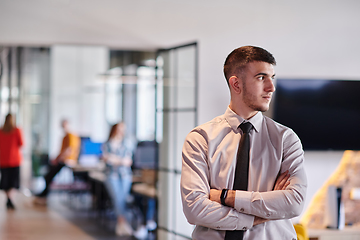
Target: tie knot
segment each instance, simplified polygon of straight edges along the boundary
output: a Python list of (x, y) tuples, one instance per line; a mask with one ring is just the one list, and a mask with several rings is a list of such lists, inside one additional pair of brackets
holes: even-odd
[(239, 126), (243, 132), (244, 133), (249, 133), (253, 126), (250, 122), (244, 122), (239, 125)]

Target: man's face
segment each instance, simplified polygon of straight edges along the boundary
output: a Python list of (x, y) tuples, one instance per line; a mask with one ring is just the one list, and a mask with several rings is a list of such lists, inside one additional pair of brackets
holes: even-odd
[(242, 87), (243, 85), (242, 98), (244, 104), (252, 110), (257, 111), (267, 111), (271, 102), (272, 94), (275, 90), (273, 82), (275, 75), (273, 65), (265, 62), (250, 62), (247, 66), (244, 71), (242, 78)]
[(68, 121), (67, 120), (63, 120), (61, 123), (61, 126), (64, 131), (66, 131), (68, 127)]

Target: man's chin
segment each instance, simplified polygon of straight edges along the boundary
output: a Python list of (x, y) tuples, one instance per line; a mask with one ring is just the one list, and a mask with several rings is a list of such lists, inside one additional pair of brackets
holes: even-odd
[(261, 105), (259, 104), (257, 105), (249, 105), (249, 107), (255, 111), (265, 112), (269, 110), (269, 104), (265, 104)]
[(269, 106), (258, 106), (260, 107), (256, 108), (256, 111), (265, 112), (269, 110)]

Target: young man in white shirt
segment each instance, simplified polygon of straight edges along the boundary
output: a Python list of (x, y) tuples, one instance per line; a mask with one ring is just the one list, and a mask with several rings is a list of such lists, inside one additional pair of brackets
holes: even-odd
[[(304, 154), (300, 140), (291, 129), (280, 124), (267, 117), (263, 116), (262, 112), (267, 111), (275, 88), (273, 81), (275, 75), (274, 66), (276, 62), (272, 54), (262, 48), (251, 46), (245, 46), (232, 51), (228, 56), (224, 65), (224, 73), (230, 90), (231, 100), (226, 112), (210, 121), (193, 129), (186, 138), (183, 148), (183, 159), (181, 183), (181, 191), (184, 213), (190, 223), (196, 225), (193, 235), (193, 239), (220, 240), (225, 239), (226, 231), (241, 230), (244, 240), (251, 239), (262, 240), (297, 239), (296, 234), (290, 219), (301, 214), (305, 198), (307, 183), (304, 168)], [(239, 126), (242, 122), (249, 122), (253, 125), (250, 134), (250, 147), (247, 191), (241, 190), (232, 190), (234, 181), (238, 144), (243, 133)], [(226, 198), (222, 193), (227, 192)]]

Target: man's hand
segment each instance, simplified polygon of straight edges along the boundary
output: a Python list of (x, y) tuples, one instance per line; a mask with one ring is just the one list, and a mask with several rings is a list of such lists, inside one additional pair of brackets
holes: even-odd
[[(210, 192), (209, 198), (212, 202), (213, 201), (217, 202), (221, 204), (220, 200), (221, 192), (223, 190), (211, 189)], [(265, 219), (255, 216), (253, 226), (257, 226), (255, 225), (261, 224), (270, 220), (266, 219)], [(234, 191), (232, 190), (231, 190), (229, 191)]]
[(274, 191), (279, 190), (285, 190), (286, 188), (290, 183), (289, 179), (290, 175), (288, 170), (278, 176), (275, 183), (274, 189), (273, 189)]
[[(273, 188), (274, 191), (279, 190), (285, 190), (286, 188), (290, 183), (289, 179), (290, 175), (288, 170), (278, 176), (275, 183), (274, 190)], [(213, 201), (217, 202), (221, 204), (220, 199), (221, 194), (222, 190), (212, 189), (210, 191), (209, 198), (212, 202)], [(233, 190), (229, 190), (228, 192), (228, 196), (226, 200), (227, 205), (233, 207), (235, 199), (235, 192), (237, 192)], [(255, 216), (253, 226), (255, 226), (271, 220), (267, 219), (266, 219)]]
[(255, 226), (266, 222), (270, 220), (266, 219), (265, 219), (255, 216), (253, 224), (253, 226)]
[(217, 202), (221, 204), (220, 198), (222, 190), (212, 189), (210, 191), (209, 198), (212, 202), (213, 201)]

